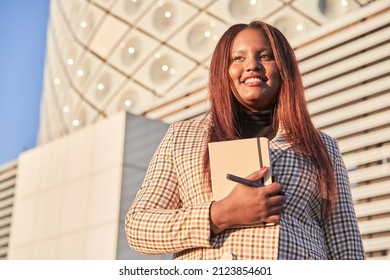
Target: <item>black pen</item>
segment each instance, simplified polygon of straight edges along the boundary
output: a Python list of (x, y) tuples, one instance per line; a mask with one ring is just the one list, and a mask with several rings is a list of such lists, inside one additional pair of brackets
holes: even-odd
[[(257, 182), (246, 179), (238, 176), (234, 175), (228, 173), (226, 176), (227, 179), (235, 182), (243, 184), (248, 186), (257, 187), (264, 187), (264, 184), (257, 183)], [(278, 195), (290, 195), (290, 194), (284, 191), (280, 191), (279, 193), (278, 191)]]

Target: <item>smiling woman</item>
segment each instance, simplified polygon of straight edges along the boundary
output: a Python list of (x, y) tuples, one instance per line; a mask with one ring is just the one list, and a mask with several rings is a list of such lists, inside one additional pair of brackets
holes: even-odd
[(42, 89), (47, 25), (49, 10), (50, 0), (40, 0), (34, 1), (22, 0), (14, 1), (0, 1), (0, 26), (1, 44), (0, 59), (1, 63), (0, 72), (0, 165), (17, 158), (20, 152), (35, 146), (38, 131), (40, 102)]
[[(278, 29), (261, 21), (254, 21), (248, 24), (237, 24), (230, 27), (218, 41), (211, 59), (209, 74), (209, 92), (210, 110), (204, 119), (183, 121), (172, 124), (151, 161), (144, 182), (127, 214), (125, 224), (128, 242), (131, 248), (144, 254), (174, 254), (174, 259), (364, 259), (364, 252), (351, 197), (347, 171), (342, 160), (336, 140), (316, 129), (311, 120), (306, 104), (303, 84), (293, 50), (287, 40)], [(253, 188), (239, 182), (223, 199), (213, 199), (210, 172), (209, 143), (256, 137), (265, 137), (269, 139), (272, 173), (278, 180), (260, 188)], [(247, 180), (258, 182), (267, 174), (267, 167), (259, 170), (247, 170)], [(284, 196), (282, 190), (289, 192), (290, 196)]]

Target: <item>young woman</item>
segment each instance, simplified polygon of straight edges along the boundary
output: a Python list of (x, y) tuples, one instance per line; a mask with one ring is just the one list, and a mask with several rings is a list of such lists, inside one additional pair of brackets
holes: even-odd
[[(204, 119), (179, 122), (171, 125), (150, 163), (144, 182), (126, 217), (126, 234), (131, 248), (144, 254), (174, 254), (174, 259), (364, 259), (364, 252), (351, 197), (348, 176), (336, 141), (325, 134), (316, 130), (311, 121), (304, 96), (304, 89), (293, 50), (280, 31), (262, 21), (254, 21), (249, 24), (237, 24), (228, 29), (217, 44), (210, 64), (209, 85), (210, 111)], [(253, 188), (238, 183), (227, 197), (216, 202), (212, 198), (207, 143), (262, 136), (270, 139), (270, 147), (272, 171), (278, 181), (261, 188)], [(267, 169), (249, 170), (247, 178), (255, 181), (264, 177)], [(287, 198), (279, 194), (281, 189), (291, 194)]]

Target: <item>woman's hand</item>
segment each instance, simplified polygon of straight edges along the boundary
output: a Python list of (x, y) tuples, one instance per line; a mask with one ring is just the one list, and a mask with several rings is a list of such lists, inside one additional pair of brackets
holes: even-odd
[[(266, 222), (275, 223), (279, 221), (281, 213), (283, 209), (283, 205), (285, 201), (284, 196), (276, 194), (281, 190), (281, 185), (277, 181), (266, 186), (257, 188), (248, 186), (241, 184), (237, 184), (233, 189), (230, 194), (221, 200), (213, 203), (210, 210), (211, 228), (212, 232), (216, 234), (232, 226), (243, 226), (258, 225)], [(257, 181), (265, 176), (268, 169), (264, 168), (246, 177), (248, 180)]]

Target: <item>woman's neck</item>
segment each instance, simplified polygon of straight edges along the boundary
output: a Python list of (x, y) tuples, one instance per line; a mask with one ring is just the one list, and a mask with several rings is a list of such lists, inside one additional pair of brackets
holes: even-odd
[(255, 112), (248, 111), (244, 109), (238, 110), (237, 116), (238, 118), (238, 125), (241, 138), (264, 137), (271, 139), (275, 136), (273, 129), (273, 111), (272, 109)]

